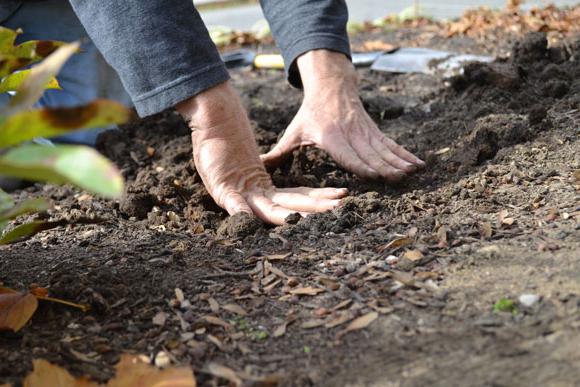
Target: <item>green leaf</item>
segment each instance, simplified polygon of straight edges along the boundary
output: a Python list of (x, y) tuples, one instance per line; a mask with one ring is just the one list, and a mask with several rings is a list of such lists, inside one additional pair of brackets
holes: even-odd
[(25, 240), (40, 232), (60, 226), (66, 224), (66, 222), (62, 221), (49, 222), (45, 221), (37, 221), (25, 224), (16, 227), (4, 235), (0, 239), (0, 245), (8, 244), (17, 242)]
[(79, 48), (79, 43), (72, 43), (60, 47), (53, 53), (49, 56), (41, 63), (32, 68), (14, 96), (10, 99), (10, 103), (2, 111), (1, 115), (10, 115), (22, 111), (30, 109), (38, 100), (42, 95), (47, 85), (56, 75), (64, 64)]
[(18, 30), (14, 30), (4, 27), (0, 27), (0, 57), (4, 57), (4, 55), (10, 54), (14, 46), (14, 43), (17, 36), (22, 31)]
[(50, 55), (54, 52), (60, 47), (67, 45), (68, 43), (60, 41), (40, 40), (32, 40), (20, 44), (12, 49), (11, 55), (15, 57), (29, 59), (35, 62), (39, 61), (45, 58)]
[(4, 221), (14, 219), (19, 216), (26, 214), (46, 211), (49, 207), (49, 203), (44, 199), (39, 198), (35, 199), (29, 199), (22, 202), (4, 211), (0, 211), (0, 221)]
[(501, 298), (501, 299), (497, 301), (494, 305), (493, 310), (495, 313), (504, 312), (508, 312), (515, 313), (517, 310), (515, 303), (513, 301), (506, 298)]
[(67, 108), (48, 108), (17, 113), (0, 121), (0, 147), (6, 147), (14, 145), (40, 137), (53, 137), (80, 129), (95, 128), (126, 122), (130, 116), (130, 111), (120, 103), (107, 100), (95, 100), (87, 105)]
[(15, 204), (11, 196), (7, 193), (1, 189), (0, 190), (0, 213), (6, 211), (14, 206)]
[[(26, 77), (30, 74), (31, 70), (27, 69), (5, 76), (0, 82), (0, 93), (5, 93), (11, 91), (16, 91), (21, 85), (25, 81)], [(61, 89), (60, 85), (55, 77), (52, 77), (49, 81), (45, 86), (46, 89)]]
[(123, 178), (115, 166), (95, 150), (84, 146), (62, 145), (52, 147), (33, 144), (29, 144), (12, 149), (0, 157), (0, 170), (2, 175), (31, 180), (49, 182), (57, 184), (69, 183), (105, 197), (114, 198), (120, 197), (123, 191)]

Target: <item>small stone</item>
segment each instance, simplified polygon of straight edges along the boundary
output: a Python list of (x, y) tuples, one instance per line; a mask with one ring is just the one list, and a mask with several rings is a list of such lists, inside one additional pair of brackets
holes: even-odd
[(518, 300), (521, 305), (525, 307), (531, 307), (535, 305), (540, 299), (540, 296), (533, 294), (523, 294), (519, 296)]
[(169, 366), (171, 362), (170, 358), (167, 352), (163, 351), (159, 351), (155, 357), (155, 361), (154, 362), (157, 367), (162, 368)]
[(387, 257), (385, 261), (386, 261), (386, 263), (390, 265), (394, 265), (398, 263), (399, 259), (399, 258), (393, 255), (391, 255)]
[(358, 265), (355, 263), (348, 263), (346, 266), (346, 270), (348, 273), (352, 273), (356, 271), (358, 269)]

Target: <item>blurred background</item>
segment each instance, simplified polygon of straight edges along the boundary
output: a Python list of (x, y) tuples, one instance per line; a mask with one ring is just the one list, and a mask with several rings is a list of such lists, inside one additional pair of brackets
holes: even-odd
[[(451, 19), (461, 16), (467, 9), (485, 6), (491, 8), (503, 8), (506, 4), (506, 0), (448, 0), (444, 2), (436, 0), (347, 0), (351, 22), (371, 21), (380, 17), (405, 12), (417, 12), (421, 16), (425, 16), (437, 19)], [(257, 0), (193, 0), (200, 11), (203, 19), (208, 26), (220, 25), (239, 30), (248, 30), (263, 17)], [(534, 6), (545, 6), (549, 4), (554, 4), (558, 6), (574, 5), (578, 4), (579, 0), (560, 0), (548, 1), (530, 0), (524, 1), (521, 8), (525, 10)]]

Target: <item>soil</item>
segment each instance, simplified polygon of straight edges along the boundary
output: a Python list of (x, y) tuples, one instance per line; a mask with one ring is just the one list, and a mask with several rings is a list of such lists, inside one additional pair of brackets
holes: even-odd
[[(500, 42), (455, 37), (448, 39), (418, 28), (358, 37), (501, 56), (492, 64), (470, 64), (462, 75), (446, 81), (435, 75), (393, 75), (361, 70), (360, 98), (385, 133), (428, 161), (429, 168), (396, 186), (360, 180), (339, 168), (322, 150), (300, 149), (272, 176), (278, 186), (348, 187), (352, 194), (336, 211), (295, 219), (283, 227), (268, 227), (248, 216), (228, 218), (210, 199), (193, 167), (188, 129), (173, 111), (101, 135), (97, 148), (117, 163), (127, 179), (127, 193), (121, 201), (104, 201), (68, 187), (36, 185), (15, 194), (16, 199), (40, 195), (49, 197), (56, 205), (44, 217), (71, 221), (67, 227), (46, 231), (26, 242), (0, 248), (0, 283), (21, 290), (35, 283), (48, 288), (52, 296), (90, 305), (88, 313), (60, 305), (43, 302), (29, 325), (17, 334), (0, 333), (0, 382), (16, 383), (31, 370), (31, 359), (43, 358), (101, 382), (110, 378), (121, 353), (141, 353), (155, 359), (161, 351), (168, 354), (172, 364), (191, 365), (201, 386), (228, 384), (214, 375), (212, 363), (233, 368), (247, 385), (338, 386), (477, 386), (580, 385), (580, 65), (580, 40), (572, 37), (548, 44), (544, 33), (528, 34), (511, 48), (514, 38), (507, 35)], [(300, 92), (286, 85), (283, 75), (274, 71), (239, 70), (232, 74), (248, 108), (261, 150), (270, 149), (300, 106)], [(353, 318), (377, 311), (380, 317), (367, 328), (345, 334), (344, 329)], [(502, 298), (515, 302), (507, 311), (497, 305)], [(317, 295), (301, 295), (309, 286), (324, 290)], [(526, 293), (540, 297), (527, 304)]]

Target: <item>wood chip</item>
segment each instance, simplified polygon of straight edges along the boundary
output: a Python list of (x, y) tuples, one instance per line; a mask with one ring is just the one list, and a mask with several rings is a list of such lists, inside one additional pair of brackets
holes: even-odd
[(403, 237), (401, 237), (397, 238), (386, 244), (380, 247), (379, 248), (379, 252), (383, 252), (387, 250), (395, 250), (406, 246), (411, 244), (412, 243), (412, 239), (407, 236)]
[(490, 239), (492, 235), (493, 231), (492, 230), (492, 225), (488, 222), (482, 222), (478, 223), (479, 232), (482, 239)]
[(353, 321), (342, 331), (337, 334), (337, 339), (339, 339), (346, 334), (350, 332), (367, 328), (372, 323), (376, 320), (379, 316), (377, 312), (370, 312), (358, 318)]
[(176, 288), (175, 291), (176, 298), (181, 304), (185, 299), (185, 298), (184, 294), (182, 290), (178, 288)]
[(335, 291), (339, 289), (341, 285), (338, 281), (329, 278), (323, 277), (319, 277), (318, 280), (319, 283), (328, 289), (332, 291)]

